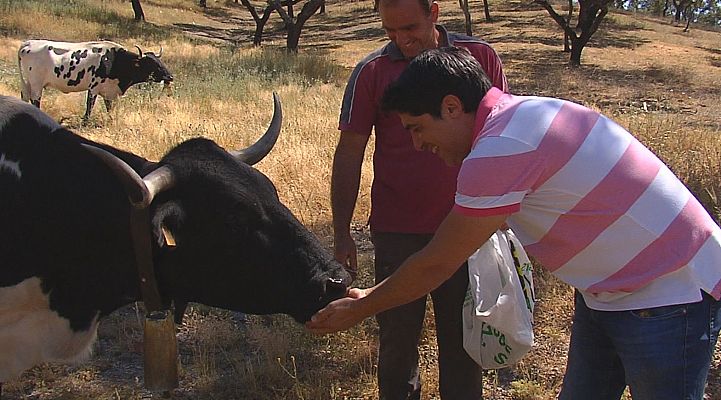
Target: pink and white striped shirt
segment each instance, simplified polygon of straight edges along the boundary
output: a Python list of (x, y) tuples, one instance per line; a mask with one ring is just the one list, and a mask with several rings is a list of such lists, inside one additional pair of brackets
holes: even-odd
[(525, 249), (557, 277), (581, 291), (589, 307), (599, 310), (627, 310), (700, 301), (702, 289), (717, 299), (721, 298), (721, 230), (691, 193), (657, 157), (623, 128), (599, 113), (574, 103), (558, 99), (508, 95), (494, 88), (482, 100), (476, 116), (476, 136), (470, 153), (464, 161), (459, 174), (454, 212), (480, 216), (512, 213), (507, 222), (524, 245)]

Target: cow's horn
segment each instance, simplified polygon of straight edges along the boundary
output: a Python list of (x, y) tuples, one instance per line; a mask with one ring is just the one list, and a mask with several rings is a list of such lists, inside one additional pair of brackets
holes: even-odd
[(163, 48), (161, 44), (160, 47), (159, 54), (156, 56), (159, 58), (161, 58), (163, 53)]
[(82, 144), (86, 149), (99, 158), (109, 167), (121, 181), (130, 199), (132, 205), (137, 208), (145, 208), (149, 206), (155, 196), (159, 193), (173, 186), (175, 180), (171, 169), (167, 166), (163, 166), (155, 170), (142, 179), (126, 162), (111, 153), (101, 148), (86, 144)]
[(265, 157), (272, 149), (279, 135), (282, 122), (282, 111), (279, 96), (274, 91), (273, 95), (274, 105), (274, 113), (270, 124), (264, 135), (254, 144), (242, 150), (230, 152), (235, 158), (249, 165), (254, 165)]
[(140, 58), (141, 57), (143, 56), (143, 53), (141, 49), (138, 45), (135, 45), (135, 46), (138, 50)]
[(175, 183), (175, 177), (171, 169), (167, 166), (163, 166), (148, 174), (142, 179), (150, 194), (148, 205), (150, 203), (156, 195), (164, 191), (173, 187)]

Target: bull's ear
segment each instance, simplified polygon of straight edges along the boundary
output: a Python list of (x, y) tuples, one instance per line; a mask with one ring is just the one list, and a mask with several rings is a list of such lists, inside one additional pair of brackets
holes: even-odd
[(98, 74), (101, 77), (108, 77), (111, 73), (113, 62), (115, 58), (115, 51), (112, 49), (106, 51), (106, 53), (102, 56)]
[(181, 206), (173, 202), (169, 202), (161, 205), (154, 210), (152, 218), (152, 223), (153, 235), (158, 246), (162, 248), (173, 248), (182, 244), (182, 236), (181, 232), (184, 219), (184, 213)]

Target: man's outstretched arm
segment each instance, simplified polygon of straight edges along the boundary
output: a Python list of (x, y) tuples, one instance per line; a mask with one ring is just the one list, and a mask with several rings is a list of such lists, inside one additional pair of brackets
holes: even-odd
[(317, 313), (306, 326), (311, 332), (321, 334), (348, 329), (368, 317), (391, 308), (410, 302), (430, 292), (450, 277), (468, 257), (484, 243), (505, 221), (508, 215), (481, 217), (466, 216), (456, 211), (451, 211), (439, 228), (430, 243), (424, 248), (407, 259), (396, 272), (376, 286), (366, 289), (351, 289), (347, 297), (333, 302)]

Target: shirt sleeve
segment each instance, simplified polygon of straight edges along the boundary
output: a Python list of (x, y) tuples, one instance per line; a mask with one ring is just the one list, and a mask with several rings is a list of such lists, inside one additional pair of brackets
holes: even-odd
[(457, 190), (455, 198), (455, 209), (469, 215), (475, 215), (480, 216), (513, 213), (520, 210), (521, 203), (528, 193), (532, 192), (536, 183), (544, 170), (544, 160), (539, 156), (538, 152), (531, 149), (524, 143), (512, 139), (497, 137), (481, 138), (469, 155), (463, 162), (458, 177)]
[(340, 116), (339, 126), (339, 130), (344, 131), (350, 131), (364, 135), (370, 135), (374, 124), (378, 106), (374, 100), (372, 85), (372, 66), (365, 62), (361, 62), (356, 66), (349, 79), (344, 93)]
[(509, 92), (509, 89), (507, 79), (503, 71), (502, 61), (496, 52), (490, 45), (483, 44), (482, 45), (472, 46), (470, 50), (473, 55), (480, 63), (493, 86), (498, 88), (507, 93)]

